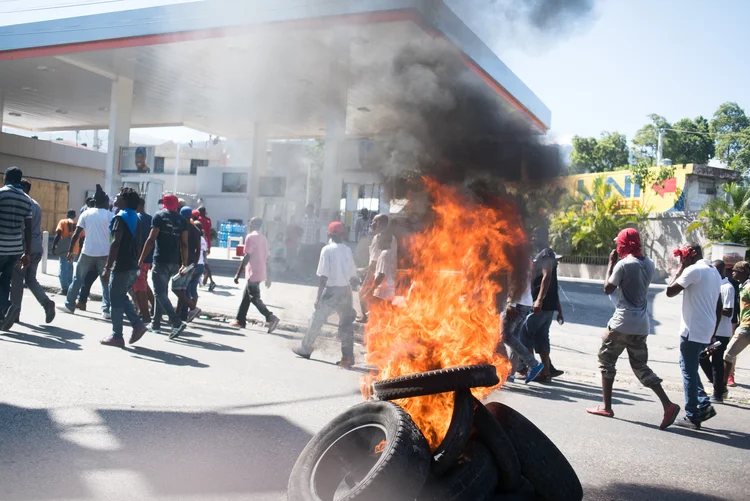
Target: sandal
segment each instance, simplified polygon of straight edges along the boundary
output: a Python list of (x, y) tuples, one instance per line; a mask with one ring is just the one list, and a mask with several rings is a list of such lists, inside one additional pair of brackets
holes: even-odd
[(600, 416), (612, 418), (614, 417), (614, 412), (611, 410), (601, 409), (598, 407), (594, 407), (596, 408), (587, 408), (586, 411), (587, 413)]
[(660, 425), (660, 429), (663, 430), (673, 424), (675, 420), (681, 409), (679, 405), (673, 404), (665, 411), (663, 419)]

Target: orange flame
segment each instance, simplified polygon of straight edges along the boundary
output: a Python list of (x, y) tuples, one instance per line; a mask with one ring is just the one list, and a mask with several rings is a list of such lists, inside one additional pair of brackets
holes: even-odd
[[(370, 380), (388, 378), (442, 368), (488, 363), (496, 367), (501, 384), (506, 380), (510, 369), (509, 360), (494, 351), (501, 335), (495, 297), (528, 271), (526, 265), (512, 266), (528, 261), (528, 242), (514, 205), (504, 200), (494, 200), (491, 207), (471, 201), (456, 189), (439, 185), (425, 178), (426, 187), (433, 199), (434, 224), (423, 232), (413, 236), (409, 245), (413, 255), (412, 284), (404, 307), (373, 305), (366, 329), (367, 362), (379, 368), (379, 373), (363, 382), (363, 388), (368, 388)], [(452, 414), (452, 393), (397, 400), (411, 416), (434, 450), (446, 434)], [(473, 390), (474, 397), (482, 398), (491, 392), (492, 388), (478, 388)]]

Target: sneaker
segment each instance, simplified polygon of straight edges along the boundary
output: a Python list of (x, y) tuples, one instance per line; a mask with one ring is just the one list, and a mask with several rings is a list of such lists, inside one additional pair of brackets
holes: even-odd
[(506, 380), (506, 382), (514, 383), (515, 381), (515, 377), (513, 375), (509, 375)]
[(57, 306), (57, 309), (66, 313), (70, 314), (74, 314), (75, 312), (75, 310), (71, 309), (65, 304), (64, 304), (60, 306)]
[(728, 389), (725, 389), (722, 395), (722, 400), (727, 399), (729, 395), (729, 393)]
[(183, 322), (181, 322), (178, 326), (174, 326), (171, 330), (170, 334), (169, 335), (169, 339), (174, 339), (184, 332), (187, 326), (187, 324)]
[(524, 380), (524, 383), (527, 384), (530, 382), (535, 380), (541, 373), (544, 367), (544, 363), (540, 363), (529, 370), (527, 376)]
[(716, 416), (718, 414), (717, 413), (715, 409), (712, 405), (708, 405), (710, 406), (706, 407), (700, 411), (700, 421), (701, 423), (706, 421)]
[(347, 369), (348, 370), (352, 368), (355, 364), (355, 361), (353, 356), (349, 357), (342, 357), (341, 361), (336, 362), (336, 365), (343, 369)]
[(550, 371), (550, 376), (551, 378), (555, 378), (561, 376), (565, 374), (565, 372), (556, 368), (552, 367)]
[(680, 406), (676, 404), (672, 404), (664, 413), (663, 419), (660, 425), (660, 429), (663, 430), (673, 424), (680, 411)]
[(694, 430), (701, 430), (701, 423), (690, 420), (687, 416), (683, 416), (683, 419), (677, 420), (674, 424), (679, 427)]
[(5, 317), (0, 324), (0, 330), (9, 331), (15, 322), (20, 312), (20, 307), (15, 305), (11, 305), (6, 313)]
[(135, 326), (134, 325), (131, 336), (129, 340), (129, 344), (133, 344), (140, 340), (143, 336), (148, 330), (147, 326), (144, 324), (139, 324)]
[(209, 292), (213, 292), (216, 286), (216, 284), (217, 283), (213, 282), (209, 285), (208, 290)]
[(737, 387), (734, 376), (729, 376), (728, 379), (727, 386), (730, 387)]
[(121, 337), (110, 336), (101, 340), (99, 344), (121, 348), (125, 348), (125, 343), (123, 338)]
[(280, 319), (274, 315), (271, 315), (271, 316), (268, 321), (268, 329), (267, 331), (269, 334), (273, 332), (277, 327), (280, 321)]
[(102, 318), (105, 320), (109, 320), (111, 319), (111, 315), (110, 312), (104, 311), (101, 314)]
[(710, 397), (710, 401), (713, 405), (714, 403), (719, 404), (723, 404), (723, 397), (715, 396), (717, 395), (713, 395)]
[(148, 330), (155, 333), (160, 333), (161, 331), (161, 327), (152, 323), (148, 325)]
[(245, 328), (245, 325), (240, 323), (239, 321), (235, 319), (229, 323), (229, 326), (235, 328)]
[(44, 307), (45, 311), (45, 323), (49, 324), (54, 320), (56, 313), (55, 303), (51, 300), (46, 303)]
[(201, 309), (196, 307), (196, 308), (190, 311), (187, 316), (186, 322), (189, 323), (193, 321), (201, 312)]
[(82, 311), (86, 311), (86, 309), (87, 303), (82, 302), (78, 302), (76, 305), (76, 309), (78, 309)]
[(293, 353), (302, 358), (307, 359), (309, 360), (311, 356), (311, 353), (307, 353), (303, 351), (301, 347), (297, 347), (292, 349)]

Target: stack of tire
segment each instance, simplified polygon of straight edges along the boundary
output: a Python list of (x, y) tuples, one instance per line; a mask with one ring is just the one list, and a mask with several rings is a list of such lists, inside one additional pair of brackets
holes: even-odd
[[(490, 365), (474, 365), (433, 371), (383, 380), (373, 384), (374, 398), (351, 408), (326, 425), (305, 447), (292, 470), (288, 487), (288, 500), (296, 501), (580, 501), (583, 496), (581, 484), (571, 465), (547, 436), (521, 414), (506, 405), (494, 402), (484, 405), (471, 395), (470, 388), (496, 386), (499, 381), (494, 367)], [(445, 438), (435, 451), (431, 451), (425, 438), (407, 413), (390, 400), (453, 392), (454, 404), (452, 420)]]

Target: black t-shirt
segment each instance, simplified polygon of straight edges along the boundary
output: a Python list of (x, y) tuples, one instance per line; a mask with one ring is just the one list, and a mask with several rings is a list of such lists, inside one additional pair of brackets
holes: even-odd
[[(138, 270), (138, 262), (139, 258), (138, 245), (138, 240), (134, 237), (123, 218), (119, 216), (115, 216), (112, 223), (112, 230), (113, 234), (121, 232), (120, 244), (112, 270), (118, 272)], [(135, 234), (140, 235), (140, 230), (138, 227)]]
[(201, 242), (202, 235), (199, 229), (192, 224), (187, 223), (188, 237), (188, 264), (197, 264), (200, 256)]
[(740, 308), (739, 291), (740, 284), (733, 279), (734, 278), (729, 278), (729, 283), (734, 287), (735, 298), (733, 312), (731, 319), (731, 324), (739, 324), (739, 312)]
[(187, 230), (187, 222), (179, 213), (162, 210), (153, 215), (152, 222), (152, 228), (158, 228), (159, 232), (156, 242), (156, 248), (154, 254), (154, 263), (161, 264), (181, 264), (180, 247), (181, 237), (181, 233)]
[(547, 293), (542, 303), (542, 311), (556, 311), (558, 308), (559, 298), (557, 272), (557, 262), (555, 256), (555, 252), (548, 248), (541, 251), (534, 259), (535, 269), (535, 276), (533, 284), (533, 298), (535, 302), (540, 290), (543, 277), (543, 269), (551, 270), (551, 282)]

